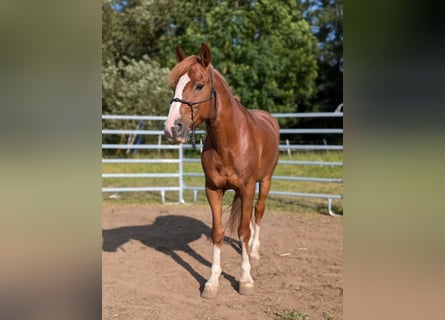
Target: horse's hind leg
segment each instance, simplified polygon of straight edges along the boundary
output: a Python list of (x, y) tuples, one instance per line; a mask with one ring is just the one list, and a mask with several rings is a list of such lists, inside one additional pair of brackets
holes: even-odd
[(260, 235), (260, 231), (261, 221), (264, 214), (265, 208), (265, 200), (270, 190), (271, 186), (271, 177), (269, 176), (263, 179), (259, 184), (259, 196), (255, 206), (255, 217), (254, 222), (252, 219), (251, 225), (251, 229), (252, 233), (249, 245), (250, 249), (250, 257), (256, 259), (260, 259), (259, 249), (260, 245), (260, 241), (259, 239)]

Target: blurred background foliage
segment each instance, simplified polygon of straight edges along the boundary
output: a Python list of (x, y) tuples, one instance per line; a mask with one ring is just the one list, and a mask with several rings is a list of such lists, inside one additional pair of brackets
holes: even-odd
[[(102, 113), (110, 114), (167, 115), (172, 92), (165, 80), (169, 71), (175, 64), (175, 48), (178, 44), (187, 55), (198, 54), (202, 42), (208, 43), (212, 51), (212, 63), (225, 77), (233, 91), (247, 108), (258, 108), (273, 112), (287, 112), (334, 111), (343, 99), (343, 0), (196, 0), (102, 0)], [(292, 127), (297, 125), (297, 120), (287, 119), (283, 126)]]

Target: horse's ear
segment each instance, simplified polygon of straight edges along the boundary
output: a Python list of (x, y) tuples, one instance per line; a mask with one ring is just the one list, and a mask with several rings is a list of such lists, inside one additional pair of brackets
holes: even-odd
[(176, 48), (176, 56), (177, 62), (180, 62), (186, 58), (186, 56), (182, 49), (178, 46)]
[(201, 63), (202, 63), (204, 67), (206, 67), (210, 64), (211, 56), (210, 48), (204, 43), (202, 43), (202, 45), (200, 53)]

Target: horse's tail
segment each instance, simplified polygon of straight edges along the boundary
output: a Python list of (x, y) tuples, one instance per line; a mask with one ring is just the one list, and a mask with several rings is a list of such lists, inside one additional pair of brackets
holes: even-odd
[(242, 210), (241, 209), (241, 198), (237, 195), (235, 194), (231, 207), (231, 211), (227, 221), (226, 226), (228, 230), (231, 235), (235, 234), (235, 232), (237, 232), (241, 219)]

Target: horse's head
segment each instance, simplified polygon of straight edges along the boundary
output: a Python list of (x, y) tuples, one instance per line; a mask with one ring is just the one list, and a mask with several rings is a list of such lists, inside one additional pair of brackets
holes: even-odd
[(169, 77), (172, 87), (175, 92), (171, 103), (167, 121), (165, 122), (164, 131), (166, 136), (171, 143), (185, 143), (190, 133), (212, 114), (212, 110), (216, 104), (216, 96), (213, 84), (212, 68), (210, 64), (211, 55), (209, 47), (203, 43), (201, 49), (199, 56), (192, 56), (186, 57), (182, 50), (178, 46), (176, 50), (176, 56), (178, 63), (172, 70)]

